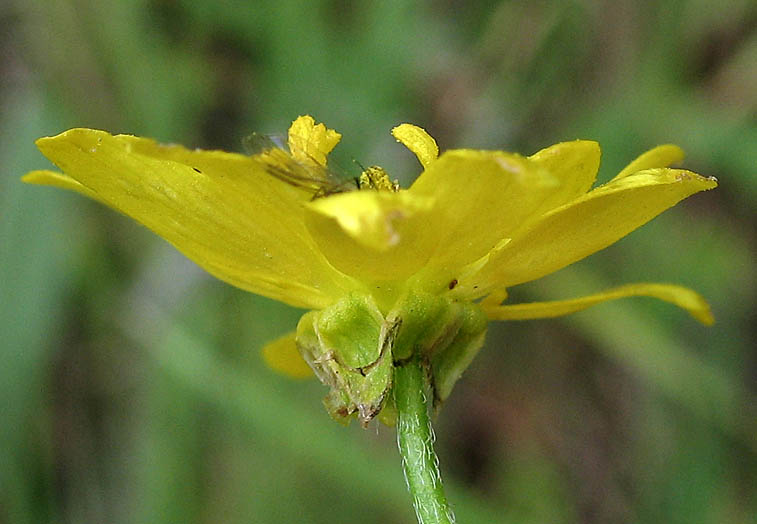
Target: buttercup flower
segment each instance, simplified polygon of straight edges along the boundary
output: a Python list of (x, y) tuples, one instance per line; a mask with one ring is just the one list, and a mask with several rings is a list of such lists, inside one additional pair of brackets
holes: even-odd
[[(716, 186), (716, 181), (685, 170), (666, 167), (683, 159), (681, 148), (664, 144), (640, 156), (608, 183), (592, 189), (601, 156), (598, 143), (580, 140), (556, 144), (528, 157), (499, 151), (451, 150), (440, 155), (436, 142), (421, 128), (405, 123), (391, 130), (395, 138), (415, 154), (425, 170), (407, 190), (388, 185), (368, 190), (340, 191), (318, 197), (319, 184), (326, 184), (327, 156), (342, 136), (307, 116), (295, 119), (289, 131), (289, 152), (273, 148), (251, 156), (219, 151), (190, 150), (178, 145), (161, 145), (149, 139), (78, 128), (36, 141), (39, 148), (63, 173), (44, 170), (27, 173), (23, 181), (72, 189), (124, 213), (156, 232), (210, 273), (238, 287), (296, 306), (316, 311), (366, 309), (377, 327), (401, 304), (442, 300), (445, 309), (469, 305), (478, 322), (561, 316), (607, 300), (636, 295), (652, 296), (678, 305), (707, 325), (714, 321), (706, 303), (696, 292), (670, 284), (635, 284), (572, 300), (503, 306), (507, 287), (540, 278), (610, 245), (687, 196)], [(301, 322), (300, 350), (295, 332), (271, 343), (263, 351), (270, 365), (296, 376), (308, 375), (312, 366), (330, 386), (335, 381), (323, 373), (324, 354), (335, 355), (334, 341), (316, 356), (306, 349), (307, 331)], [(375, 346), (352, 359), (353, 369), (375, 364), (378, 350)], [(341, 410), (343, 414), (360, 410), (357, 402)], [(451, 382), (436, 393), (441, 400), (448, 394)], [(371, 417), (380, 409), (378, 404), (362, 414)], [(468, 348), (465, 365), (476, 350)]]
[[(422, 431), (422, 414), (405, 401), (425, 382), (438, 406), (482, 345), (487, 321), (527, 319), (565, 315), (604, 301), (636, 295), (652, 296), (684, 308), (704, 325), (714, 322), (707, 304), (697, 293), (677, 285), (644, 283), (627, 285), (582, 298), (526, 304), (505, 304), (506, 288), (543, 277), (610, 245), (686, 197), (717, 186), (715, 179), (668, 167), (684, 158), (680, 147), (662, 145), (638, 157), (609, 182), (592, 189), (601, 158), (598, 143), (580, 140), (556, 144), (527, 157), (505, 152), (464, 149), (439, 152), (436, 142), (421, 128), (405, 123), (391, 130), (394, 137), (416, 155), (424, 170), (409, 188), (401, 190), (381, 168), (369, 167), (352, 186), (335, 184), (326, 168), (328, 155), (342, 136), (307, 116), (297, 118), (289, 129), (288, 151), (270, 146), (250, 156), (220, 151), (189, 150), (179, 145), (161, 145), (149, 139), (78, 128), (36, 141), (39, 148), (63, 173), (45, 170), (27, 173), (24, 182), (68, 188), (108, 205), (148, 227), (216, 277), (238, 287), (308, 310), (295, 331), (265, 346), (264, 357), (273, 367), (298, 377), (314, 373), (332, 389), (324, 402), (333, 418), (344, 421), (355, 415), (365, 424), (378, 415), (391, 424), (398, 409), (400, 439), (409, 486), (435, 485), (434, 476), (414, 478), (412, 442), (401, 435)], [(417, 458), (429, 456), (420, 438)]]

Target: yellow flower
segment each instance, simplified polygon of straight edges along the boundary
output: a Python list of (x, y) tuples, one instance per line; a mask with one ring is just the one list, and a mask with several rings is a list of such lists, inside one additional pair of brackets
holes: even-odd
[[(592, 189), (601, 155), (597, 142), (579, 140), (557, 144), (528, 157), (506, 152), (463, 149), (439, 153), (435, 141), (421, 128), (403, 123), (391, 133), (416, 155), (425, 170), (409, 188), (395, 191), (390, 184), (384, 189), (314, 193), (312, 185), (286, 178), (294, 165), (302, 178), (310, 172), (323, 172), (327, 156), (342, 136), (307, 116), (296, 119), (289, 131), (289, 152), (269, 151), (250, 156), (220, 151), (190, 150), (177, 145), (162, 145), (148, 139), (87, 129), (74, 129), (36, 141), (39, 148), (63, 173), (44, 170), (27, 173), (23, 181), (72, 189), (120, 211), (153, 230), (210, 273), (234, 286), (312, 311), (328, 309), (348, 297), (367, 297), (384, 316), (410, 293), (442, 297), (449, 303), (470, 303), (483, 298), (478, 307), (491, 320), (526, 319), (564, 315), (607, 300), (636, 295), (652, 296), (678, 305), (706, 324), (714, 322), (707, 304), (697, 293), (677, 285), (641, 283), (623, 286), (591, 296), (563, 301), (503, 306), (508, 287), (543, 277), (610, 245), (691, 194), (716, 187), (716, 181), (685, 170), (667, 168), (684, 157), (680, 148), (664, 144), (640, 156), (608, 183)], [(270, 364), (297, 376), (309, 373), (295, 347), (294, 333), (269, 344), (264, 352)]]

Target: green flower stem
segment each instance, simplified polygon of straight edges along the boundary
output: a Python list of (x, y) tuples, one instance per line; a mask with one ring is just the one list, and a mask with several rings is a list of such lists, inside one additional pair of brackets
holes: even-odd
[(394, 375), (394, 398), (398, 413), (397, 426), (397, 438), (405, 476), (419, 523), (423, 524), (454, 523), (454, 516), (444, 494), (437, 457), (433, 448), (434, 436), (428, 413), (428, 382), (426, 366), (415, 358), (396, 367)]

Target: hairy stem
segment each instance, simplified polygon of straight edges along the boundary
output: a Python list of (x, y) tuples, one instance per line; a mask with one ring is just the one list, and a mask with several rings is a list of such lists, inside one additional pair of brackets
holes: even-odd
[(429, 400), (427, 370), (421, 361), (413, 359), (396, 367), (394, 377), (394, 398), (398, 413), (397, 428), (397, 439), (405, 476), (419, 523), (423, 524), (454, 523), (454, 516), (445, 497), (440, 474), (438, 459), (433, 448), (434, 434), (430, 422), (428, 411)]

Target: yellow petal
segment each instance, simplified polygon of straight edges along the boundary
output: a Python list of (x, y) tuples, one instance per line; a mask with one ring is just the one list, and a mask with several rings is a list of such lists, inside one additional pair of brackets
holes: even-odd
[(685, 287), (670, 284), (638, 283), (615, 288), (596, 294), (569, 300), (531, 303), (511, 305), (495, 305), (487, 301), (481, 302), (481, 307), (491, 320), (521, 320), (557, 317), (583, 310), (596, 304), (611, 300), (634, 296), (644, 296), (653, 297), (671, 303), (688, 311), (695, 319), (706, 325), (714, 324), (714, 318), (707, 302), (697, 293)]
[(291, 332), (265, 345), (262, 350), (263, 357), (267, 365), (273, 369), (290, 377), (298, 379), (303, 378), (307, 378), (313, 375), (312, 369), (308, 365), (301, 356), (296, 345), (296, 332)]
[(586, 193), (594, 183), (600, 164), (600, 150), (598, 142), (583, 140), (559, 143), (546, 148), (527, 158), (547, 171), (559, 181), (559, 185), (556, 189), (541, 206), (544, 212), (570, 201)]
[(671, 144), (666, 144), (654, 148), (642, 154), (622, 170), (613, 180), (618, 180), (639, 171), (655, 168), (667, 167), (673, 164), (682, 162), (684, 155), (684, 151), (678, 146)]
[(303, 220), (303, 202), (309, 201), (309, 195), (267, 174), (263, 165), (250, 157), (219, 151), (188, 150), (180, 146), (166, 146), (147, 139), (124, 135), (113, 136), (105, 132), (85, 129), (73, 129), (55, 137), (38, 139), (37, 145), (46, 156), (63, 170), (66, 176), (47, 172), (29, 175), (28, 181), (69, 188), (92, 197), (140, 222), (164, 238), (213, 275), (241, 288), (300, 307), (324, 307), (343, 294), (349, 279), (334, 270), (325, 260), (306, 231)]
[(75, 191), (94, 200), (99, 200), (97, 194), (70, 177), (60, 173), (48, 170), (36, 170), (28, 173), (21, 178), (23, 182), (31, 184), (52, 186)]
[(431, 253), (436, 239), (426, 231), (434, 199), (414, 196), (406, 191), (395, 192), (362, 190), (339, 194), (316, 200), (307, 205), (306, 222), (311, 234), (326, 257), (338, 270), (355, 277), (371, 280), (399, 280), (411, 275), (424, 265)]
[(433, 197), (436, 203), (433, 212), (434, 216), (425, 233), (440, 239), (429, 265), (442, 272), (453, 271), (478, 259), (507, 237), (522, 223), (529, 220), (539, 210), (542, 203), (559, 187), (556, 179), (533, 163), (518, 155), (494, 151), (456, 150), (445, 152), (422, 173), (409, 190), (413, 195)]
[(694, 193), (716, 187), (717, 183), (714, 178), (706, 178), (688, 171), (668, 169), (654, 169), (636, 173), (599, 187), (584, 196), (546, 214), (530, 228), (497, 251), (491, 253), (489, 259), (477, 275), (478, 289), (481, 294), (490, 289), (506, 287), (536, 279), (553, 272), (610, 245), (673, 205)]
[(435, 140), (423, 129), (412, 124), (404, 123), (392, 129), (392, 134), (396, 140), (406, 146), (410, 151), (414, 153), (424, 168), (425, 168), (439, 156), (439, 149)]
[(290, 127), (288, 134), (288, 144), (292, 155), (296, 160), (306, 163), (314, 162), (325, 167), (327, 163), (327, 156), (338, 143), (342, 135), (334, 130), (327, 128), (323, 123), (315, 124), (313, 117), (306, 115), (297, 118)]

